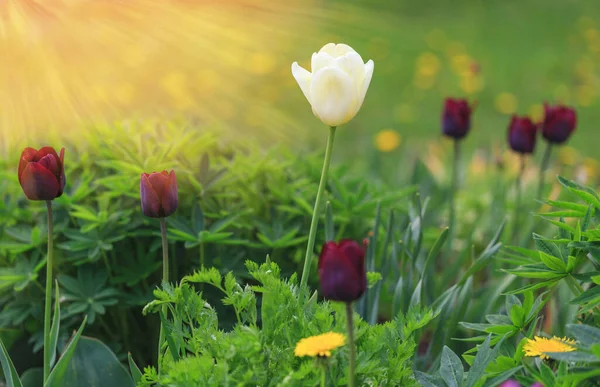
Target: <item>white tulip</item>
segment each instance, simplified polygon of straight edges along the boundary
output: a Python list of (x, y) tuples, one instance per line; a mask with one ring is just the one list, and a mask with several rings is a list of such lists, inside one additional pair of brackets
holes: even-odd
[(319, 52), (312, 55), (311, 67), (312, 73), (303, 68), (295, 61), (292, 65), (292, 73), (312, 108), (314, 114), (324, 123), (332, 127), (336, 127), (350, 121), (358, 112), (362, 105), (373, 74), (374, 63), (371, 59), (365, 64), (359, 54), (348, 45), (328, 43)]

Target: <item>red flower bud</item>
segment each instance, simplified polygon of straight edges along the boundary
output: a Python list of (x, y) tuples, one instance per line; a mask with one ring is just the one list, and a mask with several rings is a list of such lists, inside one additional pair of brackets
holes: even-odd
[(444, 110), (442, 116), (442, 133), (447, 136), (459, 140), (466, 136), (470, 128), (471, 124), (470, 120), (473, 107), (469, 105), (468, 101), (464, 99), (459, 99), (447, 98), (445, 101)]
[(65, 186), (66, 180), (64, 170), (64, 147), (60, 152), (60, 158), (53, 147), (44, 147), (38, 150), (31, 148), (25, 148), (22, 152), (18, 168), (18, 178), (21, 186), (27, 198), (31, 200), (52, 200), (61, 196)]
[(365, 292), (367, 285), (364, 257), (365, 253), (363, 249), (357, 242), (350, 240), (343, 240), (338, 243), (330, 241), (324, 245), (319, 258), (319, 280), (322, 293), (325, 298), (335, 301), (351, 302), (357, 300)]
[(508, 142), (511, 148), (516, 152), (523, 154), (532, 154), (535, 148), (537, 131), (538, 127), (533, 123), (529, 117), (519, 117), (513, 114), (508, 130)]
[(142, 173), (140, 186), (141, 204), (143, 214), (149, 217), (158, 218), (168, 217), (176, 211), (178, 204), (178, 190), (175, 172), (173, 170), (169, 173), (166, 171), (159, 172), (154, 172), (150, 174)]
[(576, 114), (574, 109), (563, 105), (550, 106), (546, 103), (544, 104), (545, 112), (545, 116), (542, 128), (542, 134), (545, 139), (551, 143), (560, 144), (567, 140), (575, 129), (576, 125)]

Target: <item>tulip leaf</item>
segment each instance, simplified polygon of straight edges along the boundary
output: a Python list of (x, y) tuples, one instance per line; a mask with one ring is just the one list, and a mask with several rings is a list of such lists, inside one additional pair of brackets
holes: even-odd
[(122, 365), (114, 353), (103, 343), (96, 339), (88, 337), (81, 337), (65, 372), (62, 380), (60, 384), (61, 387), (77, 387), (81, 386), (98, 387), (108, 386), (131, 387), (135, 386), (132, 376), (128, 373), (126, 368)]
[(130, 352), (129, 354), (128, 352), (128, 362), (132, 378), (133, 378), (135, 384), (137, 385), (141, 379), (142, 378), (142, 374), (139, 368), (133, 359)]
[(80, 338), (84, 328), (87, 322), (87, 316), (85, 316), (79, 328), (67, 346), (64, 350), (61, 356), (49, 375), (45, 385), (47, 387), (56, 387), (63, 386), (63, 379), (68, 369), (69, 363), (75, 351), (78, 342)]
[(57, 344), (60, 322), (59, 292), (58, 280), (55, 280), (55, 301), (54, 314), (52, 320), (50, 331), (50, 340), (49, 344), (50, 356), (50, 367), (54, 367), (53, 366), (56, 360)]
[(0, 362), (5, 379), (6, 383), (6, 387), (22, 387), (22, 383), (11, 359), (1, 339), (0, 340)]

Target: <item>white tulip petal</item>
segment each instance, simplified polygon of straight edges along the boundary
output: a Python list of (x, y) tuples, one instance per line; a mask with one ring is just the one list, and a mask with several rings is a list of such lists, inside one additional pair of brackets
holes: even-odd
[(358, 110), (358, 96), (356, 87), (352, 79), (343, 71), (335, 67), (327, 67), (314, 74), (310, 89), (310, 99), (314, 114), (325, 124), (331, 126), (338, 126), (347, 122), (352, 119)]
[(334, 65), (335, 59), (329, 54), (325, 52), (320, 52), (318, 53), (313, 53), (311, 63), (311, 70), (313, 74), (320, 70), (320, 69)]
[(311, 82), (313, 77), (312, 74), (305, 69), (300, 66), (296, 61), (292, 65), (292, 73), (294, 77), (299, 85), (303, 93), (307, 99), (309, 103), (311, 103), (310, 94)]
[(319, 50), (319, 53), (327, 53), (331, 55), (332, 57), (335, 56), (335, 50), (336, 44), (332, 43), (329, 43), (325, 45)]
[(364, 65), (365, 73), (364, 79), (361, 86), (359, 90), (359, 109), (363, 103), (368, 89), (371, 81), (374, 69), (374, 63), (371, 59)]
[(350, 52), (335, 59), (336, 63), (336, 67), (338, 67), (348, 74), (349, 76), (354, 82), (358, 91), (360, 91), (362, 87), (363, 81), (365, 77), (365, 65), (362, 59), (358, 53), (354, 52)]
[(336, 57), (342, 56), (344, 55), (351, 52), (356, 52), (353, 48), (345, 44), (338, 44), (335, 46), (334, 55)]

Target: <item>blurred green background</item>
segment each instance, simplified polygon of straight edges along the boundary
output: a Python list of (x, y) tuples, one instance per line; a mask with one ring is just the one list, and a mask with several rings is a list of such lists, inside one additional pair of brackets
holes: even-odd
[(94, 123), (133, 120), (184, 118), (202, 129), (218, 127), (225, 136), (256, 138), (266, 144), (287, 142), (295, 147), (309, 149), (324, 144), (326, 129), (313, 115), (290, 72), (292, 61), (309, 68), (311, 54), (328, 42), (344, 42), (375, 63), (374, 77), (359, 116), (340, 130), (336, 146), (336, 157), (349, 160), (357, 154), (369, 154), (401, 148), (422, 151), (430, 140), (439, 138), (439, 119), (443, 98), (448, 96), (465, 97), (478, 102), (467, 147), (479, 147), (497, 143), (502, 149), (511, 112), (541, 118), (543, 101), (568, 103), (576, 107), (580, 120), (570, 145), (586, 154), (594, 155), (598, 99), (600, 44), (600, 4), (591, 0), (538, 0), (516, 1), (448, 0), (410, 1), (369, 0), (353, 1), (300, 0), (280, 2), (260, 0), (195, 1), (173, 1), (135, 0), (126, 5), (72, 0), (55, 5), (37, 3), (37, 10), (18, 1), (7, 7), (1, 38), (8, 59), (0, 65), (0, 98), (3, 108), (0, 124), (3, 148), (47, 142), (50, 132), (71, 135)]

